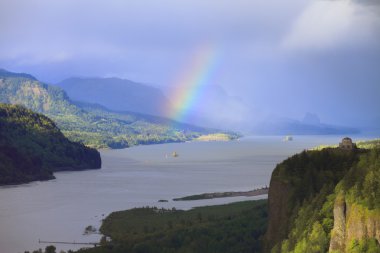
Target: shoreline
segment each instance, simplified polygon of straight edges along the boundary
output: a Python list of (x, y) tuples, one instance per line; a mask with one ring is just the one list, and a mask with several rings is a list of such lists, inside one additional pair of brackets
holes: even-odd
[(237, 197), (241, 196), (248, 197), (258, 196), (268, 194), (269, 188), (270, 187), (263, 187), (261, 188), (248, 191), (227, 192), (222, 192), (206, 193), (194, 195), (187, 196), (178, 198), (174, 198), (173, 201), (187, 201), (198, 200), (209, 199), (220, 198), (233, 197)]

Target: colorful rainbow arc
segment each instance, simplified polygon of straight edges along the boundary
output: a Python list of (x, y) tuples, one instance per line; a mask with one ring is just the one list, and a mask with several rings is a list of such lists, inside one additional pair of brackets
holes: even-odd
[(217, 50), (209, 45), (203, 45), (195, 53), (190, 65), (186, 68), (185, 73), (175, 84), (173, 90), (169, 96), (172, 100), (173, 106), (168, 110), (167, 115), (170, 118), (179, 121), (184, 121), (188, 113), (197, 103), (202, 95), (202, 92), (206, 86), (215, 70), (218, 62), (218, 57)]

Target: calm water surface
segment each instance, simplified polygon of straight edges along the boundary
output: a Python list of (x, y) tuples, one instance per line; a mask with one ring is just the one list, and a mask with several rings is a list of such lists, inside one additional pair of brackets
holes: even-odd
[[(174, 198), (209, 192), (249, 190), (269, 184), (270, 176), (276, 164), (295, 153), (320, 144), (331, 144), (339, 142), (342, 136), (296, 136), (292, 142), (283, 142), (281, 137), (249, 137), (230, 142), (196, 142), (142, 146), (119, 150), (107, 150), (101, 151), (103, 165), (101, 170), (56, 173), (56, 180), (0, 188), (0, 253), (14, 253), (41, 248), (45, 248), (46, 244), (39, 244), (37, 240), (58, 241), (97, 242), (100, 235), (83, 236), (85, 226), (92, 225), (98, 228), (102, 219), (112, 211), (121, 210), (144, 206), (176, 207), (182, 209), (187, 209), (197, 206), (218, 204), (258, 198), (252, 197), (240, 197), (193, 201), (177, 202), (170, 201)], [(75, 246), (56, 245), (59, 250), (75, 249)], [(170, 155), (174, 150), (180, 155), (176, 159)], [(168, 199), (169, 203), (158, 203), (158, 199)]]

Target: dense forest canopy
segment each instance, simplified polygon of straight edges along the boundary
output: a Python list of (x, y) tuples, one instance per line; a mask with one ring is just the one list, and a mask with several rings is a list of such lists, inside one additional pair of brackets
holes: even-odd
[(28, 181), (49, 179), (53, 178), (53, 171), (68, 170), (76, 170), (97, 168), (101, 167), (100, 155), (98, 151), (87, 147), (82, 144), (73, 142), (67, 139), (57, 127), (55, 123), (47, 117), (41, 114), (32, 112), (32, 111), (21, 106), (16, 105), (0, 104), (0, 184), (11, 184), (29, 182)]
[[(371, 149), (343, 150), (339, 148), (326, 148), (319, 150), (305, 151), (286, 160), (277, 166), (272, 175), (269, 196), (269, 225), (266, 237), (266, 251), (275, 253), (328, 252), (380, 252), (379, 239), (375, 235), (379, 229), (369, 224), (380, 222), (380, 140), (373, 140), (365, 142), (358, 143), (358, 147), (367, 147)], [(282, 208), (277, 208), (282, 202)], [(280, 217), (287, 217), (285, 220)]]

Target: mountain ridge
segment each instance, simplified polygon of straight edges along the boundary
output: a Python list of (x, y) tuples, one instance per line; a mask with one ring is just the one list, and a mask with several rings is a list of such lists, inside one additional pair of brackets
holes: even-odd
[(8, 71), (2, 68), (0, 68), (0, 74), (1, 76), (12, 77), (22, 77), (30, 79), (37, 80), (35, 77), (29, 74), (23, 73), (16, 73)]
[(100, 104), (114, 111), (129, 111), (146, 114), (160, 116), (165, 116), (165, 109), (170, 108), (170, 103), (161, 90), (155, 87), (129, 80), (114, 77), (110, 78), (82, 77), (71, 77), (58, 82), (56, 85), (64, 89), (73, 100)]

